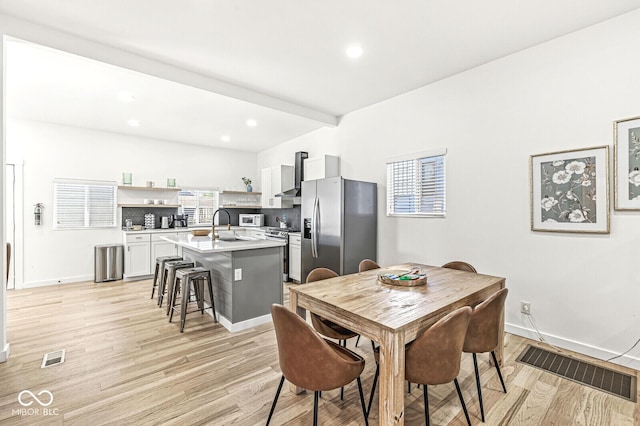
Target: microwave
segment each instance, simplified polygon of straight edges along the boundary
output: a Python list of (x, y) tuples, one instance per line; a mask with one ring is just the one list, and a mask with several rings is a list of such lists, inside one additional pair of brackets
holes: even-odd
[(260, 227), (264, 225), (264, 214), (239, 214), (239, 226), (251, 226)]

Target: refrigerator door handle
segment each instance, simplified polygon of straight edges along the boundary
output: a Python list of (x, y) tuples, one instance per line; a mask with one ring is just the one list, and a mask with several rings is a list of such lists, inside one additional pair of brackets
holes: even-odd
[(317, 225), (318, 209), (319, 199), (316, 197), (314, 200), (314, 205), (313, 207), (311, 235), (312, 255), (314, 258), (318, 258), (317, 245)]

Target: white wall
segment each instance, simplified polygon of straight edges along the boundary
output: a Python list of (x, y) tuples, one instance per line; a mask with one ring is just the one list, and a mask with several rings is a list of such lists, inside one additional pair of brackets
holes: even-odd
[[(382, 265), (414, 260), (436, 266), (455, 259), (471, 262), (481, 272), (506, 277), (510, 291), (506, 309), (507, 331), (534, 338), (529, 322), (518, 312), (521, 299), (531, 302), (534, 320), (547, 339), (555, 344), (605, 359), (630, 347), (639, 336), (640, 273), (636, 251), (640, 241), (640, 213), (612, 212), (610, 235), (586, 235), (531, 232), (530, 227), (529, 175), (528, 164), (530, 154), (613, 144), (612, 120), (640, 115), (640, 56), (636, 54), (640, 31), (640, 10), (617, 18), (527, 50), (344, 116), (338, 128), (320, 130), (258, 154), (258, 168), (292, 162), (293, 152), (306, 149), (311, 157), (322, 154), (340, 155), (343, 177), (378, 182), (379, 188), (378, 260)], [(441, 219), (390, 218), (385, 216), (385, 160), (394, 156), (437, 147), (447, 147), (447, 218)], [(640, 368), (640, 347), (618, 362)]]
[[(62, 282), (70, 282), (93, 279), (93, 245), (122, 242), (122, 231), (118, 228), (103, 230), (72, 230), (56, 231), (52, 230), (53, 204), (53, 178), (66, 178), (112, 180), (121, 183), (122, 172), (133, 172), (133, 186), (144, 186), (146, 181), (154, 181), (158, 187), (165, 186), (167, 177), (175, 177), (179, 188), (215, 188), (233, 190), (243, 190), (242, 175), (256, 179), (256, 154), (237, 151), (216, 149), (70, 127), (9, 118), (7, 126), (6, 148), (8, 158), (24, 161), (24, 287)], [(43, 225), (33, 225), (33, 206), (38, 202), (44, 203)]]

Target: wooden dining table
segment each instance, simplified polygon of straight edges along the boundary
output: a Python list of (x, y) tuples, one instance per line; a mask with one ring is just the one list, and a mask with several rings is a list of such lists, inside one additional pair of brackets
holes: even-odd
[[(307, 310), (332, 321), (378, 343), (380, 348), (379, 424), (384, 425), (404, 425), (405, 343), (410, 342), (439, 319), (448, 313), (462, 306), (474, 306), (505, 286), (505, 278), (414, 263), (406, 263), (290, 287), (290, 308), (305, 319)], [(379, 274), (401, 271), (406, 272), (416, 267), (427, 275), (427, 284), (419, 286), (400, 286), (383, 284), (377, 279)], [(499, 344), (495, 351), (500, 363), (503, 356), (503, 320), (502, 318)], [(298, 393), (303, 390), (290, 384), (291, 391)]]

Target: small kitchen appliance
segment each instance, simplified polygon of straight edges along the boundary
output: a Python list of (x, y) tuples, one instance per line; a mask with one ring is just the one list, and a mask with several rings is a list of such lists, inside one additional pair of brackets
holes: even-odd
[(264, 214), (239, 214), (239, 226), (246, 226), (259, 227), (264, 226)]
[(181, 228), (189, 226), (188, 225), (188, 215), (184, 214), (178, 214), (176, 215), (172, 215), (173, 227), (177, 228)]
[(164, 229), (168, 229), (170, 226), (170, 217), (168, 216), (165, 216), (161, 217), (161, 228)]

